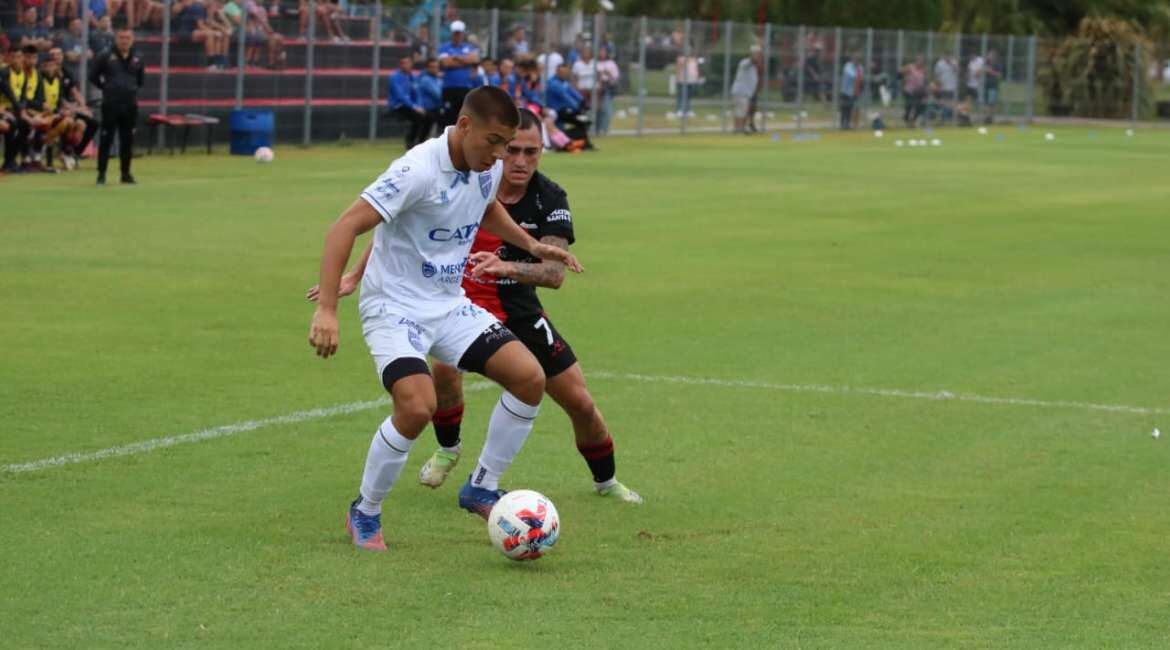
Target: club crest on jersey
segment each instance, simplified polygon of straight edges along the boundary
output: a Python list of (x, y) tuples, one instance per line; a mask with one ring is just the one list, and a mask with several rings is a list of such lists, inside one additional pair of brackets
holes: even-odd
[(479, 186), (483, 197), (486, 200), (490, 195), (491, 191), (492, 179), (490, 173), (482, 173), (478, 175)]
[(422, 275), (426, 278), (431, 278), (437, 273), (437, 269), (435, 265), (428, 261), (423, 261), (421, 268)]

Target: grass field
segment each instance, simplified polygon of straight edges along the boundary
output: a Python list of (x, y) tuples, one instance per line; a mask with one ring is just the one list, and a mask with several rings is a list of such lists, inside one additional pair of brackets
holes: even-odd
[[(482, 521), (455, 508), (457, 481), (431, 492), (412, 480), (433, 445), (426, 432), (386, 507), (387, 555), (356, 553), (342, 531), (343, 510), (354, 495), (370, 435), (389, 407), (365, 403), (381, 396), (350, 299), (343, 308), (341, 355), (323, 363), (305, 343), (311, 308), (306, 302), (327, 224), (393, 156), (392, 146), (280, 150), (273, 166), (222, 156), (152, 157), (137, 162), (138, 187), (92, 188), (92, 173), (0, 179), (0, 338), (0, 466), (0, 647), (504, 647), (524, 642), (586, 648), (769, 647), (1167, 647), (1170, 591), (1170, 447), (1149, 432), (1168, 423), (1170, 133), (1062, 130), (1047, 144), (1039, 131), (1008, 129), (996, 138), (942, 131), (943, 148), (899, 148), (868, 135), (829, 135), (817, 142), (719, 137), (604, 141), (598, 154), (547, 158), (543, 168), (570, 191), (584, 273), (543, 297), (559, 328), (574, 345), (617, 441), (619, 477), (648, 498), (641, 508), (596, 498), (564, 415), (547, 404), (505, 485), (542, 490), (557, 503), (565, 531), (553, 553), (536, 563), (512, 564), (489, 547)], [(204, 440), (138, 453), (45, 467), (25, 463), (195, 432)], [(468, 393), (467, 457), (477, 454), (495, 390)], [(313, 408), (353, 407), (266, 421)]]

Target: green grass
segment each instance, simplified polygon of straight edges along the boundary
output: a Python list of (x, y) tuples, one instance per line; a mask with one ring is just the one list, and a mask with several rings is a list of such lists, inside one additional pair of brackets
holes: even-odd
[[(341, 531), (344, 508), (355, 492), (368, 440), (385, 409), (279, 425), (205, 442), (20, 474), (0, 470), (0, 645), (7, 647), (500, 647), (530, 640), (566, 647), (1165, 647), (1168, 643), (1170, 449), (1148, 434), (1167, 420), (1170, 302), (1166, 249), (1170, 133), (1059, 130), (1056, 143), (1012, 128), (1003, 140), (946, 131), (944, 148), (900, 149), (868, 135), (829, 135), (817, 142), (723, 137), (605, 140), (596, 155), (548, 156), (544, 168), (570, 191), (585, 274), (544, 295), (547, 308), (578, 353), (617, 441), (619, 476), (648, 498), (644, 508), (622, 507), (594, 497), (565, 416), (549, 403), (505, 484), (538, 489), (554, 498), (565, 524), (562, 540), (546, 559), (513, 565), (489, 548), (482, 522), (455, 509), (455, 484), (432, 493), (412, 482), (433, 444), (425, 433), (386, 508), (388, 555), (355, 553)], [(271, 167), (224, 156), (153, 157), (136, 163), (141, 186), (94, 189), (91, 173), (0, 179), (1, 414), (0, 466), (379, 397), (351, 299), (344, 305), (340, 356), (323, 363), (305, 343), (311, 309), (305, 302), (327, 224), (394, 155), (390, 145), (302, 150), (283, 146)], [(866, 387), (1163, 408), (1149, 413), (781, 389), (779, 383)], [(477, 451), (495, 391), (468, 393), (467, 464)], [(752, 385), (708, 385), (630, 378), (629, 373), (750, 381)]]

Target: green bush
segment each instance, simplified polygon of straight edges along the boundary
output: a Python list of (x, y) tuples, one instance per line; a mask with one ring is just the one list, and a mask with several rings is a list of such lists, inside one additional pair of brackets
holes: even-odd
[(1129, 118), (1132, 113), (1134, 94), (1134, 74), (1138, 77), (1138, 116), (1149, 115), (1152, 105), (1152, 89), (1144, 72), (1145, 62), (1153, 50), (1143, 34), (1131, 23), (1109, 18), (1088, 17), (1082, 20), (1077, 33), (1064, 39), (1048, 53), (1048, 60), (1040, 79), (1052, 114), (1099, 118)]

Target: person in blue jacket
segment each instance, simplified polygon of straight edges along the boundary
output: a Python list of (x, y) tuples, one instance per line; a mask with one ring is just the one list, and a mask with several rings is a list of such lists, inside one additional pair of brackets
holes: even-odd
[(438, 60), (430, 57), (426, 62), (424, 69), (417, 79), (417, 86), (420, 103), (426, 114), (426, 120), (420, 138), (425, 140), (430, 137), (430, 133), (434, 125), (438, 123), (443, 105), (441, 75)]
[(388, 106), (391, 113), (405, 122), (406, 126), (405, 139), (405, 148), (408, 150), (423, 141), (423, 128), (426, 124), (426, 111), (421, 102), (413, 71), (412, 56), (400, 57), (398, 69), (388, 79)]
[(594, 149), (588, 137), (589, 116), (584, 112), (584, 97), (575, 89), (570, 81), (570, 70), (568, 65), (562, 64), (557, 67), (555, 76), (548, 80), (545, 92), (546, 107), (554, 111), (557, 117), (556, 124), (573, 140), (584, 140), (586, 149)]

